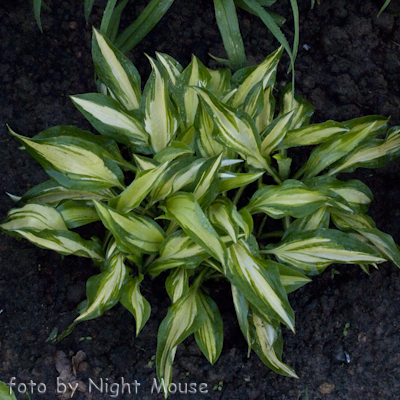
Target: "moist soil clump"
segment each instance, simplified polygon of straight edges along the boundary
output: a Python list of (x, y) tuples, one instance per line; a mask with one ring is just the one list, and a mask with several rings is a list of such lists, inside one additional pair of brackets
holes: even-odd
[[(308, 399), (383, 400), (400, 399), (400, 270), (387, 262), (368, 276), (357, 266), (334, 266), (288, 297), (296, 315), (296, 335), (284, 329), (284, 362), (292, 366), (299, 376), (299, 380), (282, 377), (269, 370), (254, 353), (247, 357), (247, 346), (238, 326), (228, 283), (218, 283), (211, 287), (211, 294), (219, 306), (224, 322), (224, 346), (220, 359), (211, 367), (191, 337), (179, 346), (174, 364), (174, 377), (178, 392), (170, 398), (291, 400)], [(163, 398), (162, 394), (150, 393), (155, 377), (155, 356), (158, 328), (170, 303), (163, 285), (165, 276), (143, 283), (142, 292), (152, 305), (152, 317), (136, 339), (134, 318), (121, 306), (116, 306), (97, 319), (79, 324), (71, 335), (55, 345), (45, 341), (56, 326), (61, 333), (76, 316), (75, 308), (85, 297), (85, 281), (99, 271), (90, 260), (74, 257), (65, 257), (1, 234), (0, 245), (0, 380), (7, 382), (14, 376), (16, 384), (41, 383), (46, 385), (46, 393), (43, 385), (33, 387), (32, 399), (70, 398), (71, 390), (63, 395), (56, 393), (58, 376), (76, 389), (74, 399), (138, 398), (143, 399)], [(91, 26), (85, 24), (82, 0), (46, 0), (53, 12), (42, 11), (43, 35), (39, 30), (34, 19), (32, 2), (25, 0), (3, 0), (0, 5), (1, 25), (0, 79), (2, 90), (0, 105), (0, 219), (4, 219), (13, 202), (5, 192), (20, 195), (46, 179), (46, 174), (7, 132), (6, 122), (17, 132), (30, 137), (51, 126), (66, 124), (92, 129), (70, 100), (69, 95), (96, 91), (91, 53)], [(300, 20), (300, 43), (296, 66), (296, 91), (316, 107), (312, 122), (322, 122), (329, 119), (340, 121), (372, 114), (391, 116), (390, 125), (400, 125), (400, 5), (395, 0), (378, 19), (377, 15), (383, 1), (324, 1), (310, 10), (310, 0), (299, 2)], [(145, 82), (151, 69), (144, 53), (154, 56), (154, 51), (166, 52), (184, 65), (189, 64), (192, 52), (209, 67), (218, 67), (208, 54), (225, 57), (211, 1), (176, 1), (154, 30), (129, 54)], [(369, 212), (380, 229), (392, 235), (396, 242), (400, 244), (400, 163), (396, 161), (379, 170), (359, 170), (354, 176), (369, 185), (376, 197)], [(259, 19), (245, 12), (239, 12), (240, 24), (249, 65), (256, 65), (279, 46)], [(293, 40), (293, 22), (288, 2), (280, 2), (272, 9), (288, 19), (283, 29), (289, 40)], [(148, 1), (138, 0), (127, 7), (121, 23), (126, 26), (139, 15)], [(283, 55), (276, 80), (280, 88), (292, 78), (287, 73), (288, 57)], [(105, 1), (96, 2), (89, 23), (99, 28)], [(121, 394), (123, 382), (130, 383), (131, 395)], [(85, 229), (80, 233), (87, 237), (97, 232)], [(17, 391), (17, 399), (28, 398)]]

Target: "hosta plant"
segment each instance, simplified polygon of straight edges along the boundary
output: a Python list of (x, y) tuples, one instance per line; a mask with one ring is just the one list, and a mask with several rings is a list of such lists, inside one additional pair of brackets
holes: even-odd
[[(159, 328), (157, 354), (157, 373), (167, 395), (172, 376), (172, 365), (178, 344), (192, 334), (210, 364), (216, 362), (222, 350), (224, 322), (208, 288), (210, 281), (228, 280), (239, 324), (250, 351), (254, 350), (265, 364), (279, 374), (297, 378), (295, 371), (283, 362), (281, 324), (294, 331), (294, 314), (287, 295), (310, 281), (309, 275), (321, 273), (331, 263), (358, 264), (364, 270), (388, 260), (400, 266), (400, 253), (391, 236), (380, 231), (366, 213), (372, 198), (371, 190), (359, 180), (343, 180), (340, 174), (361, 167), (373, 168), (381, 166), (400, 154), (400, 127), (387, 130), (387, 118), (372, 116), (341, 122), (309, 123), (314, 108), (307, 101), (293, 95), (290, 85), (281, 91), (278, 115), (273, 94), (277, 67), (282, 48), (271, 54), (259, 66), (242, 69), (232, 75), (229, 69), (208, 70), (195, 56), (185, 69), (168, 55), (156, 52), (156, 59), (149, 57), (152, 72), (142, 92), (140, 76), (132, 63), (98, 32), (93, 33), (93, 56), (100, 92), (71, 96), (72, 100), (100, 135), (71, 126), (49, 128), (31, 139), (9, 130), (45, 169), (50, 179), (34, 187), (21, 197), (12, 196), (26, 205), (11, 210), (1, 227), (5, 232), (22, 237), (41, 247), (61, 253), (91, 258), (99, 267), (99, 273), (87, 281), (87, 298), (78, 309), (79, 315), (59, 339), (71, 333), (77, 323), (98, 317), (119, 302), (134, 315), (137, 335), (150, 316), (151, 299), (145, 299), (140, 290), (141, 281), (163, 273), (171, 305)], [(100, 220), (105, 226), (103, 238), (83, 239), (74, 229)], [(303, 166), (294, 156), (306, 153), (311, 154)]]

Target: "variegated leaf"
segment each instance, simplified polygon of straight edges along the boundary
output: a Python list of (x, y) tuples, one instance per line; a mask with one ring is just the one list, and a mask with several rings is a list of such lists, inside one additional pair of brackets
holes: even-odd
[(268, 86), (263, 93), (263, 108), (260, 113), (256, 116), (255, 121), (256, 127), (259, 132), (263, 132), (268, 125), (272, 122), (274, 116), (275, 110), (275, 99), (272, 94), (272, 87)]
[(163, 271), (169, 269), (181, 266), (183, 266), (188, 269), (194, 269), (204, 260), (210, 256), (201, 246), (197, 244), (187, 235), (181, 230), (176, 231), (165, 239), (160, 249), (160, 256), (148, 266), (146, 272), (147, 272), (153, 275), (157, 275)]
[(151, 307), (149, 303), (140, 292), (140, 284), (144, 278), (141, 274), (135, 277), (129, 276), (125, 285), (122, 290), (120, 299), (120, 303), (134, 316), (136, 323), (136, 335), (137, 337), (141, 330), (144, 326), (149, 318), (151, 313)]
[(306, 185), (299, 181), (293, 180), (287, 180), (281, 185), (268, 185), (263, 187), (255, 192), (246, 208), (252, 214), (263, 212), (275, 219), (278, 219), (288, 215), (298, 218), (304, 217), (312, 213), (325, 204), (328, 197), (316, 190), (310, 190)]
[(157, 376), (163, 387), (165, 397), (168, 397), (169, 387), (172, 380), (172, 365), (175, 355), (177, 347), (183, 340), (196, 331), (203, 325), (206, 317), (206, 313), (202, 304), (196, 293), (199, 285), (193, 284), (189, 290), (188, 294), (180, 299), (169, 308), (168, 313), (160, 325), (158, 333), (156, 361), (157, 367)]
[(377, 168), (383, 166), (400, 155), (400, 127), (393, 127), (388, 131), (385, 139), (377, 139), (369, 141), (363, 145), (355, 149), (351, 152), (328, 172), (328, 175), (335, 175), (340, 172), (354, 172), (358, 167), (371, 168)]
[(192, 126), (194, 122), (199, 101), (196, 92), (187, 88), (191, 86), (207, 87), (211, 79), (209, 71), (200, 61), (198, 58), (193, 55), (191, 62), (182, 73), (176, 83), (174, 94), (174, 98), (181, 112), (181, 117), (186, 128)]
[(168, 162), (167, 162), (151, 169), (148, 169), (137, 174), (134, 181), (118, 196), (109, 201), (110, 206), (124, 213), (130, 211), (141, 204), (143, 200), (151, 190), (168, 166)]
[(137, 167), (139, 171), (145, 171), (149, 169), (152, 169), (160, 165), (159, 164), (159, 163), (152, 158), (147, 157), (138, 155), (139, 154), (133, 154), (133, 158)]
[(169, 146), (157, 153), (154, 158), (157, 162), (162, 163), (169, 161), (172, 161), (177, 158), (181, 156), (192, 154), (194, 152), (192, 148), (185, 144), (181, 142), (177, 141), (172, 141)]
[(93, 29), (92, 48), (92, 54), (96, 72), (100, 79), (108, 88), (112, 94), (127, 111), (139, 109), (141, 100), (141, 87), (140, 76), (133, 64), (118, 50), (112, 45), (108, 39), (95, 29)]
[(144, 111), (145, 115), (144, 120), (144, 127), (150, 138), (150, 143), (154, 152), (157, 153), (165, 148), (174, 138), (178, 128), (178, 122), (175, 110), (168, 93), (167, 83), (161, 73), (154, 59), (149, 58), (153, 71), (151, 76), (146, 84), (144, 92)]
[(241, 173), (223, 172), (221, 171), (219, 175), (220, 179), (219, 184), (219, 191), (222, 192), (245, 186), (255, 181), (261, 177), (265, 172), (249, 173)]
[(139, 216), (133, 213), (122, 214), (114, 209), (94, 200), (97, 212), (106, 228), (111, 231), (117, 243), (118, 248), (123, 252), (128, 253), (136, 253), (138, 250), (146, 254), (156, 253), (160, 250), (161, 244), (165, 238), (165, 233), (157, 223), (151, 219), (143, 216)]
[(80, 237), (80, 235), (74, 232), (62, 230), (49, 230), (37, 231), (26, 228), (24, 229), (18, 229), (11, 231), (14, 233), (25, 238), (37, 246), (43, 248), (56, 251), (57, 252), (64, 255), (74, 255), (84, 257), (91, 258), (96, 262), (104, 262), (104, 254), (99, 244), (92, 240), (85, 240)]
[(129, 114), (124, 111), (117, 101), (113, 100), (111, 97), (100, 94), (92, 93), (71, 96), (72, 101), (88, 120), (97, 131), (106, 136), (110, 137), (118, 142), (133, 146), (136, 151), (150, 153), (149, 146), (149, 136), (142, 127), (142, 121), (131, 113)]
[(233, 300), (234, 305), (238, 322), (241, 330), (248, 344), (248, 357), (250, 356), (252, 341), (251, 341), (249, 321), (248, 322), (249, 307), (249, 303), (244, 295), (235, 285), (231, 284), (231, 288)]
[(382, 257), (369, 246), (343, 232), (330, 229), (322, 229), (300, 233), (294, 233), (281, 242), (275, 245), (269, 244), (265, 250), (259, 251), (262, 253), (275, 255), (282, 262), (296, 267), (310, 274), (320, 273), (331, 263), (353, 264), (364, 263), (380, 263), (386, 261)]
[[(237, 92), (235, 93), (232, 104), (233, 107), (239, 107), (244, 103), (246, 98), (251, 90), (257, 83), (262, 82), (263, 90), (265, 90), (267, 86), (273, 87), (275, 83), (277, 65), (281, 56), (283, 51), (283, 47), (282, 46), (272, 53), (243, 80), (238, 86)], [(241, 71), (238, 71), (232, 78), (234, 81), (241, 80), (240, 77)]]
[(394, 241), (391, 235), (385, 233), (375, 228), (365, 229), (357, 229), (357, 231), (371, 242), (382, 256), (392, 261), (396, 266), (400, 268), (400, 251), (398, 245)]
[(170, 273), (166, 280), (165, 285), (168, 294), (173, 304), (177, 302), (180, 298), (184, 297), (188, 294), (189, 288), (189, 276), (190, 276), (186, 267), (182, 266), (174, 269)]
[(167, 197), (165, 207), (162, 207), (166, 214), (166, 217), (175, 221), (179, 224), (187, 235), (196, 243), (204, 249), (210, 255), (220, 261), (224, 267), (227, 263), (227, 251), (224, 244), (195, 199), (192, 193), (179, 192), (171, 196)]
[(111, 259), (107, 260), (106, 267), (100, 274), (90, 277), (86, 284), (86, 290), (87, 300), (84, 304), (86, 305), (80, 312), (80, 316), (75, 319), (74, 322), (56, 339), (59, 341), (71, 333), (76, 324), (83, 321), (93, 319), (99, 317), (106, 311), (113, 307), (119, 300), (128, 275), (128, 270), (124, 263), (125, 256), (121, 253), (117, 252)]
[(331, 208), (329, 209), (331, 216), (332, 220), (338, 229), (345, 231), (363, 229), (370, 229), (375, 228), (375, 224), (372, 218), (364, 214), (350, 214), (342, 211), (335, 208)]
[(183, 69), (180, 63), (170, 56), (164, 53), (156, 52), (156, 57), (160, 64), (164, 69), (166, 71), (172, 86), (173, 87), (175, 86), (177, 81), (181, 74)]
[(59, 137), (44, 139), (31, 139), (18, 135), (10, 129), (11, 134), (19, 139), (24, 145), (29, 153), (41, 164), (48, 174), (60, 184), (68, 189), (83, 190), (97, 190), (116, 186), (123, 189), (123, 181), (124, 177), (122, 172), (116, 163), (108, 159), (104, 158), (96, 146), (91, 146), (87, 141), (76, 138)]
[(215, 135), (214, 138), (237, 152), (251, 165), (256, 168), (264, 169), (271, 173), (271, 169), (267, 162), (262, 156), (260, 150), (260, 138), (253, 121), (248, 114), (226, 105), (221, 102), (213, 95), (205, 89), (198, 87), (191, 88), (198, 93), (207, 111), (214, 121), (218, 129), (214, 130)]
[(285, 289), (287, 294), (291, 293), (308, 283), (312, 280), (297, 270), (286, 265), (282, 264), (278, 264), (279, 273), (281, 282)]
[(220, 69), (222, 68), (216, 70), (208, 69), (211, 78), (209, 82), (209, 88), (212, 93), (218, 98), (224, 97), (227, 93), (231, 91), (231, 86), (230, 82), (231, 76), (231, 69), (227, 68)]
[(253, 87), (246, 98), (244, 103), (241, 108), (248, 114), (255, 120), (258, 115), (263, 111), (264, 107), (264, 92), (262, 82), (259, 82)]
[(239, 212), (242, 217), (244, 223), (245, 229), (245, 236), (246, 240), (247, 240), (253, 231), (254, 226), (254, 222), (252, 217), (248, 210), (246, 208), (242, 208)]
[(288, 113), (280, 116), (273, 120), (271, 124), (267, 126), (265, 130), (261, 134), (262, 141), (261, 146), (261, 152), (263, 156), (269, 156), (279, 145), (284, 139), (287, 131), (290, 124), (291, 119), (294, 114), (294, 109)]
[(202, 304), (205, 311), (205, 320), (203, 324), (194, 334), (196, 342), (208, 361), (213, 364), (217, 361), (221, 353), (223, 344), (223, 321), (217, 305), (211, 297), (205, 294), (199, 289), (196, 294), (196, 295)]
[(229, 249), (230, 260), (229, 267), (226, 274), (231, 283), (235, 285), (243, 293), (247, 300), (268, 315), (271, 315), (284, 323), (290, 329), (294, 331), (294, 314), (289, 304), (286, 293), (281, 283), (277, 265), (273, 261), (258, 259), (252, 255), (249, 248), (242, 239), (237, 244), (233, 244)]
[(35, 186), (23, 195), (20, 200), (24, 202), (35, 202), (46, 203), (54, 206), (58, 205), (61, 201), (70, 199), (73, 200), (95, 200), (99, 201), (108, 200), (113, 197), (113, 193), (108, 189), (99, 190), (95, 192), (91, 192), (76, 190), (69, 190), (59, 184), (54, 180), (51, 179)]
[(31, 229), (35, 231), (52, 230), (63, 230), (67, 231), (68, 229), (59, 211), (48, 205), (31, 203), (20, 208), (16, 208), (9, 211), (6, 219), (4, 223), (0, 225), (0, 228), (9, 231), (15, 231), (21, 229)]
[(68, 228), (71, 229), (101, 220), (97, 213), (91, 202), (83, 201), (76, 201), (68, 200), (57, 207)]
[(281, 330), (279, 324), (272, 323), (261, 316), (253, 310), (252, 314), (249, 318), (250, 322), (250, 330), (252, 342), (252, 348), (266, 365), (275, 372), (282, 375), (297, 378), (298, 377), (292, 368), (281, 361), (282, 351), (282, 345)]
[(363, 129), (355, 131), (353, 129), (327, 141), (313, 150), (306, 165), (304, 173), (304, 179), (309, 179), (319, 174), (323, 170), (328, 167), (341, 158), (345, 156), (358, 146), (362, 141), (374, 134), (380, 125), (378, 120), (377, 122), (372, 122)]
[(287, 84), (281, 93), (280, 102), (280, 111), (279, 116), (286, 114), (294, 109), (294, 113), (290, 121), (288, 128), (290, 130), (298, 129), (309, 124), (310, 118), (314, 114), (314, 109), (312, 105), (306, 100), (297, 95), (294, 95), (293, 90), (292, 83)]
[(224, 197), (216, 200), (213, 203), (208, 209), (208, 214), (210, 221), (216, 229), (221, 231), (224, 235), (225, 234), (229, 235), (233, 242), (237, 244), (239, 233), (239, 228), (244, 232), (246, 231), (246, 227), (241, 214), (237, 210), (235, 206), (228, 198)]
[(328, 140), (338, 136), (343, 133), (350, 130), (342, 124), (331, 120), (318, 124), (314, 124), (301, 128), (288, 131), (285, 138), (283, 143), (280, 144), (279, 148), (288, 148), (301, 146), (314, 145), (322, 143)]

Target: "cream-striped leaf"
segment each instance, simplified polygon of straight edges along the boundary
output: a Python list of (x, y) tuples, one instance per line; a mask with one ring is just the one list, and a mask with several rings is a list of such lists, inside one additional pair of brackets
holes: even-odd
[(191, 88), (198, 93), (207, 111), (214, 121), (217, 127), (214, 138), (237, 152), (251, 165), (256, 168), (265, 169), (270, 173), (271, 169), (267, 162), (262, 156), (260, 150), (260, 138), (253, 121), (248, 114), (226, 105), (221, 102), (213, 95), (205, 89), (198, 87)]
[(188, 269), (194, 269), (204, 260), (210, 256), (201, 246), (197, 244), (185, 233), (181, 230), (176, 231), (165, 239), (160, 249), (160, 256), (148, 266), (146, 272), (147, 272), (153, 275), (157, 275), (163, 271), (169, 269), (181, 266), (183, 266)]
[(286, 134), (284, 142), (278, 147), (282, 148), (288, 148), (301, 146), (314, 145), (322, 143), (345, 132), (350, 129), (340, 123), (335, 121), (330, 120), (323, 123), (318, 124), (314, 124), (301, 128), (288, 131)]
[(112, 45), (110, 41), (97, 30), (93, 28), (92, 49), (92, 54), (96, 72), (102, 82), (125, 109), (129, 111), (140, 108), (141, 96), (140, 90), (141, 90), (140, 76), (134, 66), (127, 57), (126, 57), (117, 49)]
[(124, 188), (123, 183), (123, 174), (117, 164), (111, 160), (104, 157), (95, 145), (90, 148), (90, 143), (84, 140), (77, 138), (59, 137), (43, 139), (29, 139), (17, 134), (10, 129), (11, 134), (19, 139), (24, 145), (29, 153), (41, 164), (48, 174), (60, 184), (68, 189), (85, 190), (97, 190), (112, 187)]
[(154, 158), (157, 162), (162, 163), (169, 161), (172, 161), (177, 158), (181, 156), (190, 155), (188, 154), (193, 154), (193, 149), (187, 145), (181, 142), (177, 141), (172, 141), (169, 146), (157, 153)]
[(352, 172), (359, 167), (370, 168), (375, 168), (383, 166), (400, 155), (400, 127), (393, 127), (388, 132), (385, 139), (378, 139), (372, 140), (357, 148), (350, 153), (329, 171), (327, 175), (334, 175), (340, 172)]
[(288, 215), (298, 218), (304, 217), (312, 213), (325, 204), (327, 200), (327, 196), (316, 190), (311, 190), (302, 182), (294, 180), (287, 180), (281, 185), (268, 185), (263, 187), (255, 192), (246, 208), (252, 214), (263, 212), (275, 219), (278, 219)]
[(220, 172), (219, 177), (220, 177), (219, 186), (219, 191), (222, 192), (245, 186), (255, 181), (261, 177), (265, 172), (249, 173), (242, 173), (224, 172)]
[(65, 222), (68, 228), (71, 229), (101, 220), (97, 213), (93, 206), (92, 202), (82, 201), (75, 201), (69, 200), (64, 202), (60, 205), (57, 208)]
[(291, 119), (294, 114), (294, 109), (288, 113), (280, 116), (273, 120), (271, 124), (267, 126), (265, 130), (261, 134), (262, 141), (261, 146), (261, 152), (264, 157), (269, 156), (279, 145), (284, 139), (287, 131), (290, 124)]
[(330, 208), (329, 210), (332, 220), (338, 229), (345, 231), (363, 229), (370, 229), (375, 228), (375, 224), (372, 218), (367, 215), (363, 214), (350, 214), (342, 211), (335, 208)]
[(327, 141), (313, 150), (305, 167), (304, 179), (309, 179), (315, 176), (341, 158), (345, 156), (353, 150), (364, 140), (374, 134), (380, 125), (379, 121), (371, 122), (371, 123), (361, 130), (355, 131), (353, 129)]
[(108, 189), (104, 189), (94, 192), (90, 192), (78, 190), (70, 190), (60, 185), (55, 181), (51, 179), (35, 186), (23, 195), (20, 200), (24, 202), (37, 202), (49, 204), (55, 206), (57, 206), (61, 201), (70, 199), (73, 200), (97, 200), (99, 201), (108, 200), (113, 197), (113, 193)]
[[(257, 83), (262, 82), (263, 90), (265, 90), (267, 86), (273, 87), (275, 83), (277, 65), (281, 56), (283, 51), (283, 47), (282, 46), (272, 53), (256, 68), (250, 73), (238, 87), (236, 92), (233, 98), (232, 105), (234, 107), (239, 107), (245, 102), (246, 98), (252, 89)], [(231, 78), (234, 80), (239, 78), (240, 70)]]
[(8, 231), (13, 231), (21, 229), (31, 229), (36, 231), (51, 230), (63, 230), (67, 231), (68, 229), (59, 211), (48, 205), (31, 203), (20, 208), (16, 208), (9, 211), (6, 219), (4, 223), (0, 225), (1, 228)]
[(149, 153), (149, 136), (142, 127), (142, 123), (140, 119), (132, 114), (125, 113), (119, 103), (108, 96), (93, 93), (71, 96), (72, 101), (88, 120), (97, 131), (106, 136), (110, 137), (118, 142), (133, 146), (134, 150)]
[(124, 214), (119, 212), (114, 209), (94, 200), (97, 212), (106, 228), (111, 231), (116, 241), (118, 247), (122, 252), (135, 254), (138, 251), (148, 254), (157, 253), (160, 249), (161, 245), (165, 238), (165, 233), (156, 222), (149, 218), (132, 213), (128, 213)]
[(233, 244), (229, 249), (230, 260), (227, 272), (227, 278), (243, 293), (247, 300), (268, 315), (271, 315), (284, 323), (290, 329), (294, 331), (294, 314), (289, 304), (285, 290), (282, 285), (280, 280), (278, 268), (274, 262), (257, 258), (252, 255), (248, 246), (242, 239), (237, 244)]
[(145, 115), (143, 123), (146, 131), (150, 137), (150, 144), (155, 154), (167, 147), (170, 142), (174, 139), (178, 126), (178, 122), (175, 109), (170, 99), (168, 91), (167, 84), (158, 67), (155, 60), (149, 57), (150, 62), (153, 70), (152, 74), (145, 87), (144, 94), (144, 111)]
[(169, 386), (172, 380), (172, 365), (178, 345), (185, 339), (200, 328), (204, 323), (206, 316), (204, 308), (196, 293), (199, 287), (194, 283), (186, 296), (182, 297), (168, 309), (167, 315), (160, 325), (158, 332), (156, 361), (157, 367), (157, 376), (163, 387), (165, 398), (169, 393)]
[(268, 125), (272, 122), (274, 116), (275, 110), (275, 99), (272, 94), (273, 87), (268, 86), (263, 93), (263, 108), (260, 113), (256, 116), (255, 121), (256, 127), (259, 132), (263, 132)]
[(104, 262), (104, 254), (99, 244), (92, 240), (83, 240), (80, 235), (74, 232), (62, 230), (49, 230), (37, 231), (26, 228), (24, 229), (18, 229), (11, 231), (14, 233), (25, 238), (37, 246), (43, 248), (56, 251), (57, 252), (64, 255), (74, 255), (84, 257), (91, 258), (96, 262)]
[(366, 263), (380, 263), (386, 261), (380, 255), (369, 246), (346, 233), (331, 229), (322, 229), (300, 233), (294, 233), (276, 245), (271, 244), (267, 246), (265, 250), (259, 251), (262, 253), (275, 255), (279, 261), (296, 267), (310, 274), (320, 273), (331, 263), (351, 264)]
[(292, 368), (281, 361), (282, 349), (281, 331), (278, 324), (273, 324), (269, 321), (253, 310), (252, 314), (249, 318), (250, 322), (252, 343), (252, 348), (263, 362), (270, 368), (277, 373), (286, 376), (297, 378), (298, 377)]
[(181, 74), (183, 69), (180, 63), (170, 56), (164, 53), (156, 52), (156, 57), (160, 64), (164, 69), (166, 71), (172, 86), (173, 87), (175, 86), (177, 81)]
[(285, 289), (287, 294), (291, 293), (308, 283), (312, 280), (297, 270), (286, 265), (282, 264), (278, 264), (279, 271), (280, 277), (281, 282)]
[(151, 307), (149, 303), (140, 292), (140, 284), (142, 281), (144, 276), (141, 274), (135, 277), (129, 276), (125, 285), (123, 288), (122, 293), (120, 299), (120, 303), (134, 316), (136, 323), (136, 337), (138, 335), (146, 323), (150, 316), (151, 312)]
[(141, 204), (143, 200), (152, 189), (168, 166), (168, 162), (167, 162), (151, 169), (148, 169), (137, 174), (134, 181), (118, 196), (109, 201), (110, 206), (124, 213), (130, 211)]
[(203, 324), (194, 334), (196, 342), (208, 361), (213, 364), (217, 361), (221, 353), (223, 345), (223, 321), (217, 305), (211, 297), (205, 294), (199, 289), (196, 294), (196, 295), (202, 304), (205, 311), (205, 320)]
[(188, 269), (184, 266), (173, 269), (170, 273), (166, 280), (165, 285), (168, 295), (170, 298), (172, 303), (176, 303), (180, 298), (186, 296), (189, 290), (189, 276)]
[(220, 261), (224, 267), (227, 263), (227, 251), (224, 244), (195, 199), (193, 193), (178, 192), (171, 196), (167, 197), (165, 207), (162, 207), (166, 214), (166, 217), (177, 222), (188, 236), (196, 243), (204, 249), (210, 255)]
[(128, 275), (128, 270), (124, 263), (125, 256), (118, 251), (114, 256), (107, 260), (105, 269), (99, 274), (89, 278), (86, 284), (86, 291), (87, 299), (83, 304), (85, 305), (80, 312), (80, 316), (76, 318), (73, 322), (56, 340), (59, 341), (71, 333), (76, 324), (83, 321), (93, 319), (99, 317), (106, 311), (113, 307), (119, 300)]
[(252, 342), (250, 332), (250, 327), (248, 319), (249, 309), (249, 303), (244, 295), (235, 285), (231, 284), (231, 288), (233, 301), (235, 309), (238, 322), (241, 330), (248, 344), (248, 358), (250, 355)]
[(217, 98), (223, 98), (227, 93), (231, 91), (231, 86), (230, 82), (231, 76), (231, 70), (228, 68), (222, 68), (224, 69), (218, 68), (220, 69), (214, 70), (208, 69), (211, 79), (209, 82), (209, 88), (212, 92)]

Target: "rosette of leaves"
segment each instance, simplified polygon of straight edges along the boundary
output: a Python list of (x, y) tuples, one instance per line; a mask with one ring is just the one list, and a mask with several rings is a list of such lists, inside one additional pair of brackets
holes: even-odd
[[(95, 134), (70, 126), (51, 127), (31, 139), (9, 130), (48, 173), (49, 180), (32, 188), (19, 199), (26, 205), (11, 210), (1, 227), (5, 232), (27, 239), (38, 246), (65, 254), (91, 258), (99, 267), (99, 273), (87, 281), (87, 299), (78, 309), (80, 314), (59, 339), (71, 333), (77, 323), (98, 317), (119, 302), (131, 312), (136, 322), (137, 335), (150, 316), (150, 299), (145, 299), (140, 290), (141, 280), (163, 273), (171, 305), (159, 328), (157, 354), (157, 372), (167, 397), (172, 375), (172, 365), (178, 345), (191, 334), (210, 363), (216, 362), (222, 350), (223, 322), (217, 305), (207, 288), (210, 281), (224, 279), (229, 282), (238, 321), (250, 351), (254, 350), (264, 363), (279, 374), (297, 378), (293, 369), (282, 361), (282, 324), (294, 331), (294, 314), (287, 295), (310, 281), (309, 275), (320, 273), (331, 263), (358, 264), (368, 273), (370, 267), (389, 260), (400, 266), (400, 253), (391, 236), (380, 231), (366, 213), (372, 198), (371, 190), (359, 180), (339, 180), (338, 175), (360, 167), (377, 168), (400, 154), (400, 127), (394, 127), (387, 132), (387, 118), (371, 116), (338, 123), (333, 121), (309, 125), (313, 109), (306, 100), (293, 95), (290, 85), (281, 93), (279, 114), (275, 115), (274, 84), (282, 47), (270, 55), (260, 65), (240, 70), (233, 75), (229, 69), (209, 70), (195, 56), (185, 69), (168, 55), (156, 52), (156, 59), (148, 57), (153, 70), (142, 92), (140, 77), (134, 65), (99, 32), (93, 31), (93, 58), (101, 92), (71, 96), (73, 102), (100, 134)], [(100, 220), (105, 228), (104, 238), (83, 239), (74, 229)], [(310, 156), (304, 166), (289, 157), (289, 150), (312, 145)], [(282, 222), (281, 232), (276, 232), (276, 222)]]

